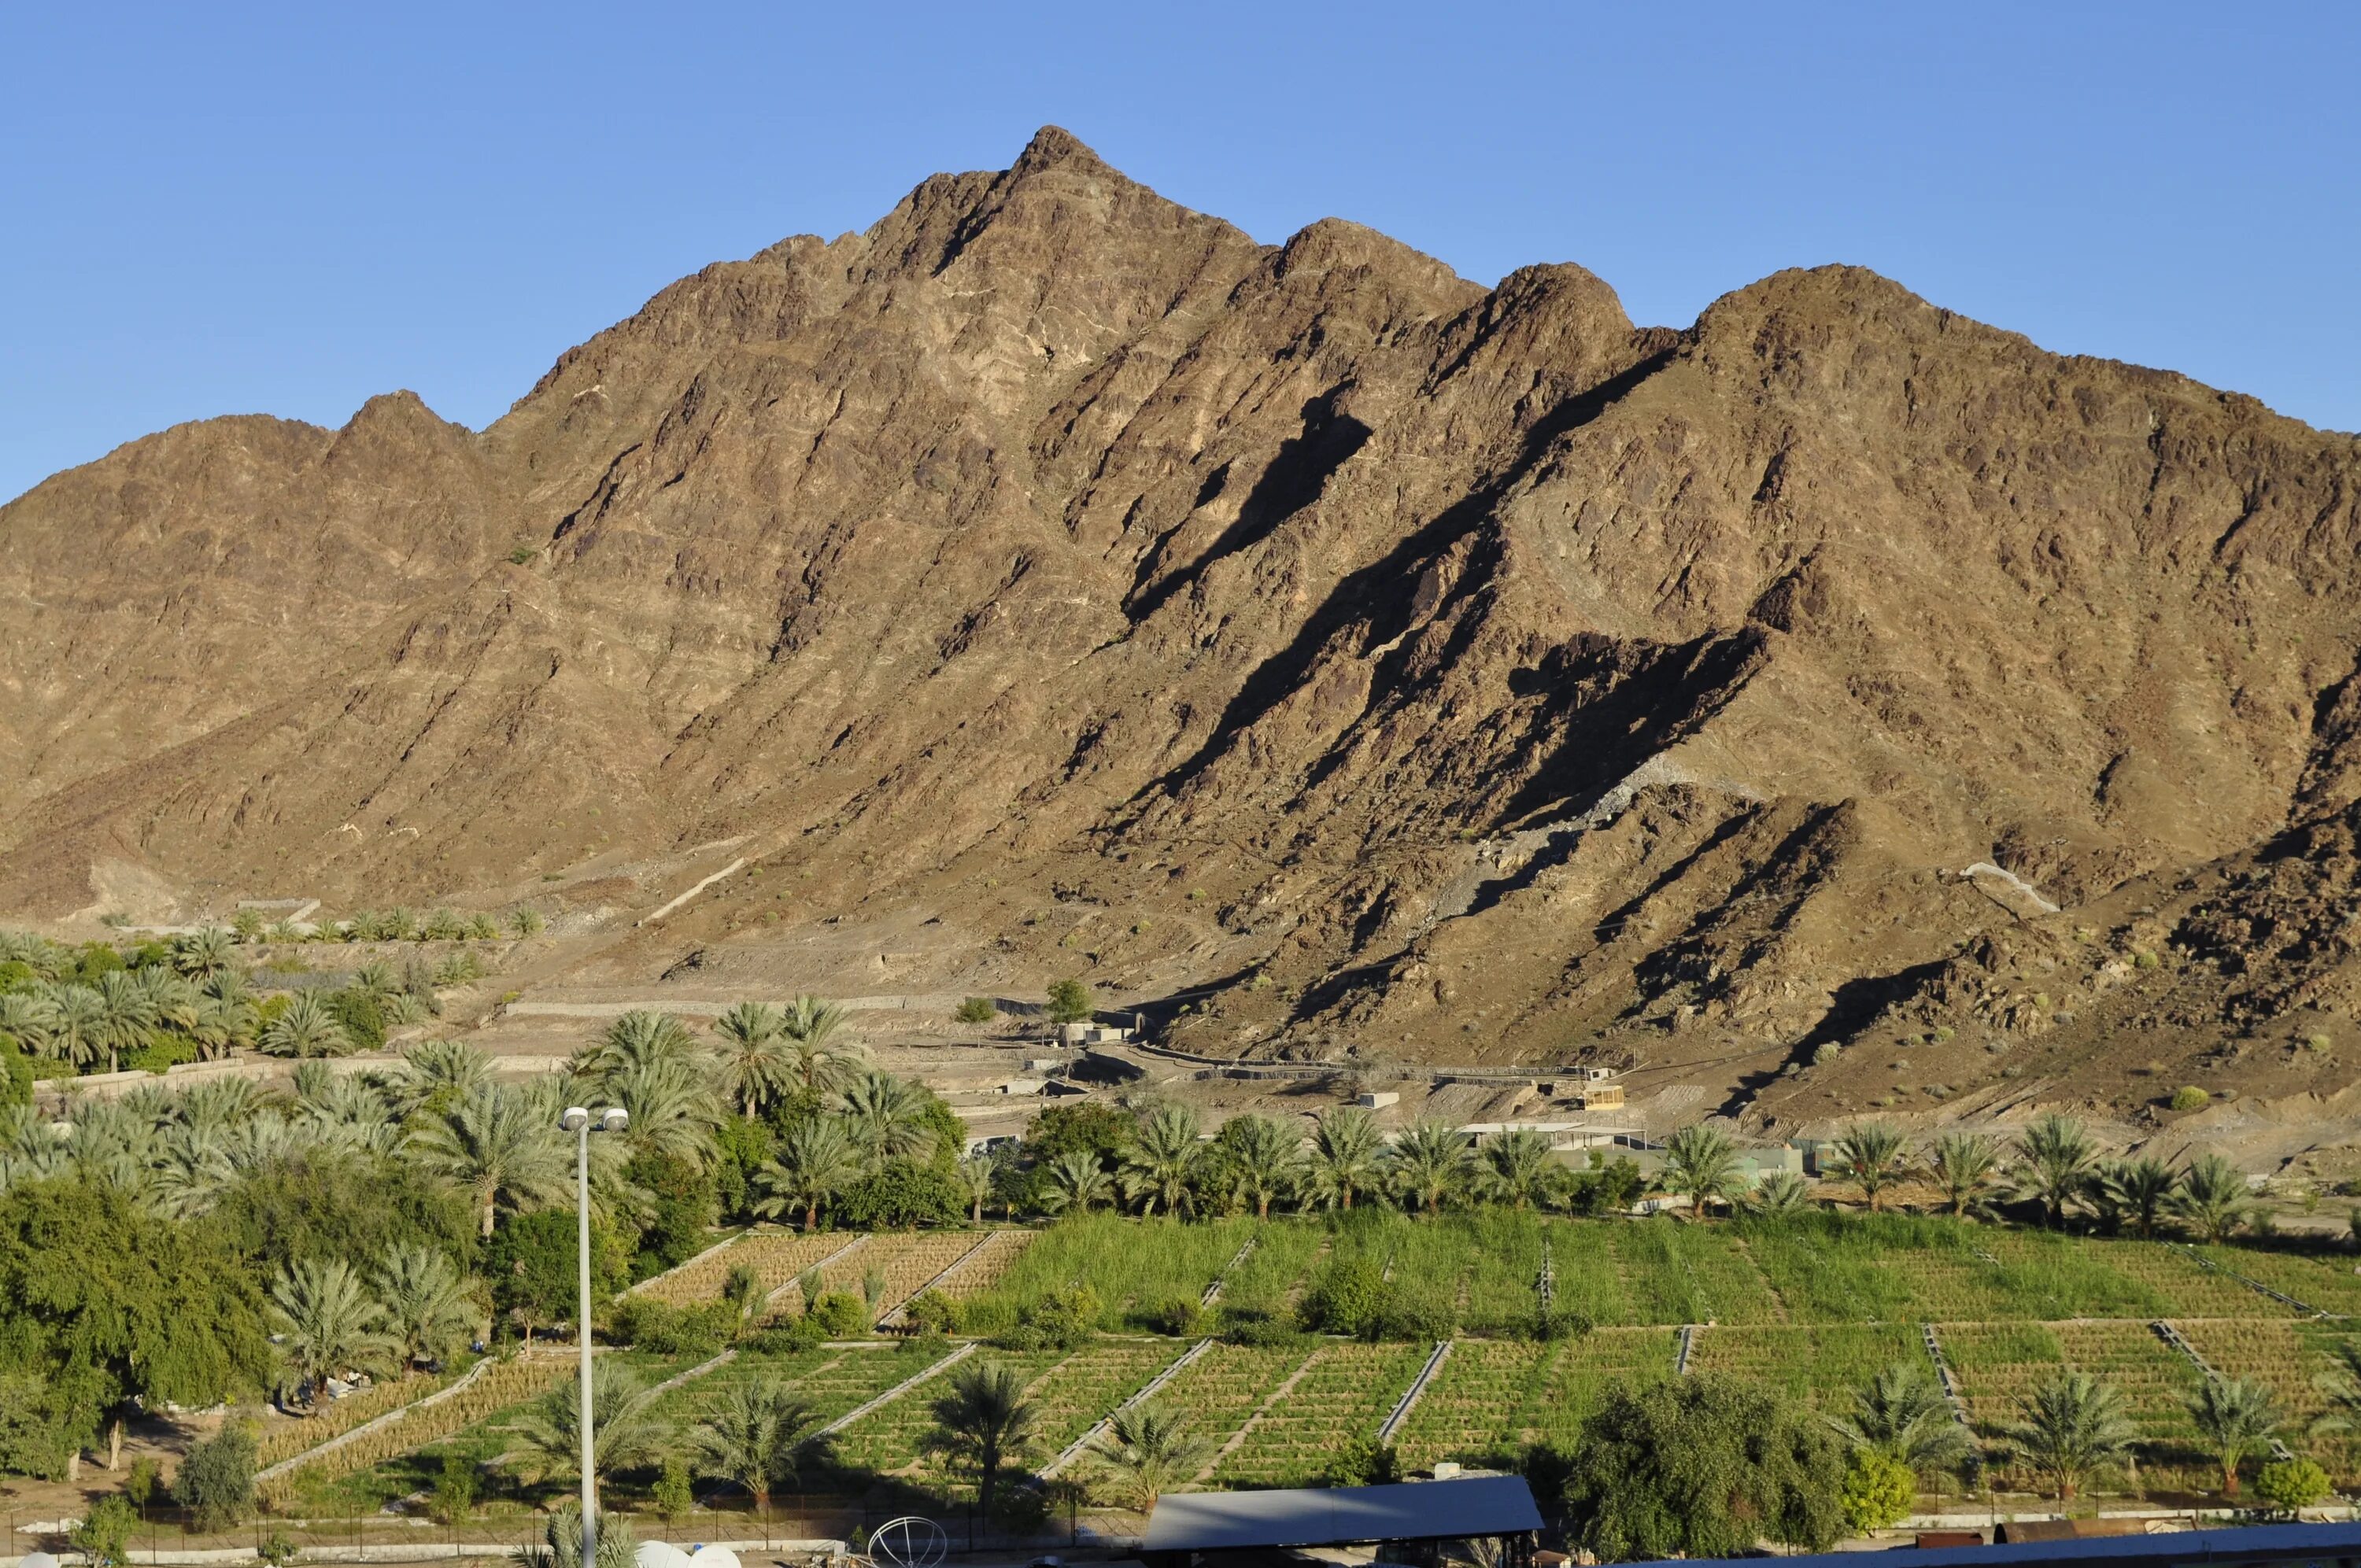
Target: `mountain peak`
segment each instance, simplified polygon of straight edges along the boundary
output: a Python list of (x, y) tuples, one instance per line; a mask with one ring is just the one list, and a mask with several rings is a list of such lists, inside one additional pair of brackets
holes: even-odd
[(1015, 174), (1035, 173), (1063, 166), (1075, 166), (1083, 173), (1106, 170), (1106, 166), (1092, 148), (1062, 127), (1051, 125), (1039, 127), (1010, 170)]

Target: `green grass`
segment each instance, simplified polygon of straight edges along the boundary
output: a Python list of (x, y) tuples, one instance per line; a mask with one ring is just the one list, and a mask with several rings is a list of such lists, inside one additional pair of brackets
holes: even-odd
[(1024, 1305), (1049, 1292), (1080, 1284), (1090, 1288), (1101, 1303), (1100, 1327), (1113, 1332), (1137, 1326), (1140, 1316), (1173, 1300), (1195, 1301), (1257, 1226), (1250, 1217), (1190, 1223), (1163, 1218), (1144, 1221), (1102, 1212), (1064, 1218), (1043, 1232), (991, 1287), (967, 1299), (961, 1308), (961, 1331), (989, 1337), (1015, 1327)]

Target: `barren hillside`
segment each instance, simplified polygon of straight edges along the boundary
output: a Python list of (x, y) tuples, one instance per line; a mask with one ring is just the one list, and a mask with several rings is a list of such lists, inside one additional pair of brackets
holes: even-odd
[[(574, 351), (480, 436), (396, 393), (335, 432), (252, 417), (180, 426), (52, 479), (0, 512), (0, 906), (43, 918), (187, 916), (248, 897), (493, 904), (540, 892), (577, 911), (579, 979), (653, 982), (691, 955), (708, 981), (1027, 992), (1071, 972), (1130, 1000), (1191, 994), (1168, 1037), (1198, 1052), (1553, 1061), (1590, 1051), (1654, 1066), (1775, 1120), (1854, 1107), (1996, 1107), (2048, 1087), (2118, 1095), (2197, 1075), (2285, 1100), (2350, 1081), (2361, 755), (2361, 444), (2168, 373), (2051, 355), (1854, 269), (1782, 273), (1724, 296), (1687, 330), (1632, 326), (1609, 287), (1575, 265), (1529, 267), (1488, 291), (1373, 231), (1325, 219), (1275, 247), (1163, 200), (1047, 128), (1007, 171), (931, 178), (869, 231), (708, 267)], [(630, 923), (738, 860), (746, 863), (659, 924)]]

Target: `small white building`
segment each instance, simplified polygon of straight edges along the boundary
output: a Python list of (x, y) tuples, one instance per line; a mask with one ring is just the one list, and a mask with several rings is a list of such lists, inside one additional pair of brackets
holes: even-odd
[(1368, 1091), (1358, 1095), (1357, 1103), (1362, 1109), (1376, 1110), (1388, 1108), (1399, 1104), (1401, 1096), (1396, 1091)]

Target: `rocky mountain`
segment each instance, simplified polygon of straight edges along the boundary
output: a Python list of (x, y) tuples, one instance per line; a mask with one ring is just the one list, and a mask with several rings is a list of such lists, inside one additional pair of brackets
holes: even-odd
[(1609, 287), (1576, 265), (1532, 266), (1488, 290), (1369, 229), (1325, 219), (1275, 247), (1159, 198), (1053, 127), (1004, 171), (930, 178), (865, 234), (794, 239), (682, 280), (559, 362), (501, 421), (476, 435), (395, 393), (335, 432), (256, 417), (179, 426), (50, 480), (0, 511), (0, 736), (22, 762), (0, 779), (0, 905), (53, 918), (143, 901), (183, 913), (251, 895), (488, 903), (543, 884), (622, 920), (687, 884), (631, 869), (747, 863), (685, 910), (602, 948), (603, 972), (656, 975), (681, 959), (760, 967), (829, 923), (937, 930), (893, 989), (1079, 972), (1126, 995), (1188, 997), (1170, 1037), (1202, 1052), (1543, 1061), (1601, 1053), (1692, 1077), (1770, 1118), (1841, 1104), (1991, 1104), (2083, 1071), (2270, 1070), (2286, 1092), (2335, 1088), (2355, 1033), (2355, 835), (2361, 792), (2361, 444), (2172, 374), (2049, 354), (1852, 268), (1781, 273), (1723, 297), (1686, 330), (1633, 326)]

